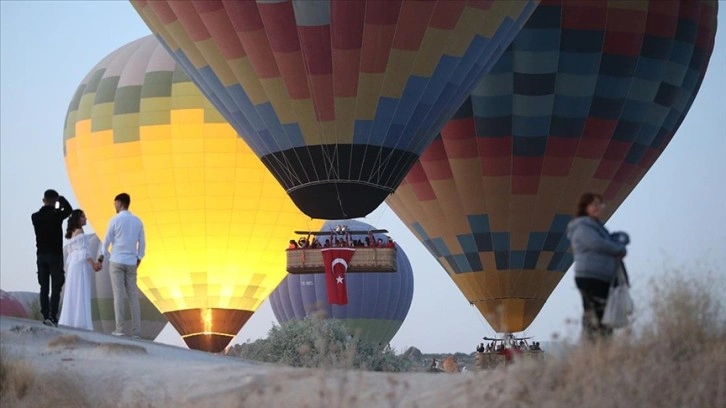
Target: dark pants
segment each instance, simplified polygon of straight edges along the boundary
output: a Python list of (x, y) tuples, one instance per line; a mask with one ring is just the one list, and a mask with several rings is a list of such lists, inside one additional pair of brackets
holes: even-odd
[[(57, 322), (61, 292), (65, 280), (63, 266), (64, 262), (62, 254), (46, 254), (37, 254), (38, 280), (40, 287), (40, 301), (41, 313), (45, 319), (50, 319)], [(49, 303), (49, 290), (51, 291)]]
[(583, 278), (576, 278), (575, 281), (582, 297), (584, 313), (582, 321), (584, 333), (589, 340), (595, 341), (609, 337), (612, 333), (612, 329), (601, 324), (605, 307), (609, 293), (610, 283), (603, 280)]

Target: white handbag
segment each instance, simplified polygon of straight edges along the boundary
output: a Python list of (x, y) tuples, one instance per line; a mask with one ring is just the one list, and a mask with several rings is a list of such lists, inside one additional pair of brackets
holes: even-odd
[[(619, 328), (626, 327), (629, 323), (629, 316), (634, 312), (634, 303), (629, 292), (629, 284), (625, 276), (624, 266), (621, 262), (615, 277), (611, 285), (602, 320), (602, 325), (612, 328)], [(618, 285), (614, 285), (617, 279)]]

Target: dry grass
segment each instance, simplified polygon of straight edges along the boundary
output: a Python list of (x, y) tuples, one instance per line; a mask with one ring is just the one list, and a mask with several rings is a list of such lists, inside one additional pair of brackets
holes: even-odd
[(85, 401), (83, 392), (77, 383), (69, 378), (67, 374), (60, 372), (43, 372), (36, 369), (26, 360), (11, 356), (4, 348), (0, 348), (0, 407), (23, 407), (44, 408), (59, 407), (80, 408), (89, 406)]
[(77, 335), (60, 335), (51, 339), (48, 343), (48, 349), (53, 350), (74, 350), (80, 348), (92, 349), (92, 353), (96, 355), (108, 356), (113, 355), (132, 355), (147, 354), (147, 349), (139, 345), (115, 343), (102, 343), (90, 341), (82, 338)]
[(94, 348), (94, 353), (105, 355), (137, 355), (148, 354), (146, 348), (141, 346), (128, 344), (110, 343), (102, 343)]
[(6, 397), (22, 399), (27, 395), (29, 389), (34, 385), (36, 374), (30, 365), (27, 361), (10, 357), (4, 348), (0, 348), (0, 401), (6, 399)]
[(574, 348), (563, 359), (549, 359), (544, 363), (522, 362), (506, 369), (506, 380), (495, 385), (503, 393), (495, 397), (490, 386), (485, 390), (456, 390), (467, 396), (462, 402), (490, 402), (492, 407), (552, 407), (575, 406), (606, 407), (726, 407), (726, 317), (723, 313), (722, 291), (714, 290), (714, 284), (720, 283), (717, 273), (707, 273), (705, 279), (695, 281), (675, 271), (666, 274), (659, 280), (650, 283), (652, 296), (646, 311), (647, 323), (642, 320), (635, 328), (623, 330), (607, 343), (593, 344), (586, 343)]
[(58, 335), (50, 340), (48, 343), (48, 348), (51, 349), (68, 350), (72, 350), (81, 347), (95, 346), (99, 344), (94, 342), (83, 339), (77, 335)]
[[(373, 373), (344, 370), (320, 370), (296, 371), (297, 378), (285, 373), (265, 376), (247, 385), (239, 395), (238, 405), (356, 407), (381, 406), (399, 407), (484, 406), (497, 408), (622, 407), (683, 407), (714, 408), (726, 407), (726, 317), (723, 312), (722, 290), (714, 290), (714, 274), (695, 282), (677, 273), (671, 273), (649, 284), (651, 298), (642, 312), (637, 327), (619, 331), (608, 343), (572, 345), (563, 358), (550, 358), (544, 361), (519, 361), (508, 367), (449, 376), (433, 376), (425, 374), (386, 374), (385, 381)], [(280, 393), (287, 388), (312, 390), (290, 405), (289, 393)]]

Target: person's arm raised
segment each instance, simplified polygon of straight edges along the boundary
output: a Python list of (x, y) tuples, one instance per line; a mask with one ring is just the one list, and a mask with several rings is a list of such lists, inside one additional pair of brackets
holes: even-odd
[(60, 217), (64, 219), (71, 215), (71, 213), (73, 209), (71, 205), (64, 196), (59, 196), (58, 199), (59, 205), (59, 209), (58, 209)]

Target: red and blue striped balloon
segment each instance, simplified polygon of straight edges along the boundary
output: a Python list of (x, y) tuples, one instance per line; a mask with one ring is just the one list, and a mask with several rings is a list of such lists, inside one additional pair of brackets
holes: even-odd
[(464, 294), (499, 332), (524, 330), (530, 324), (573, 261), (565, 231), (582, 192), (601, 193), (607, 202), (607, 220), (636, 186), (673, 138), (694, 100), (705, 75), (714, 44), (718, 3), (712, 0), (680, 0), (578, 1), (544, 0), (507, 50), (445, 127), (387, 203), (438, 260)]

